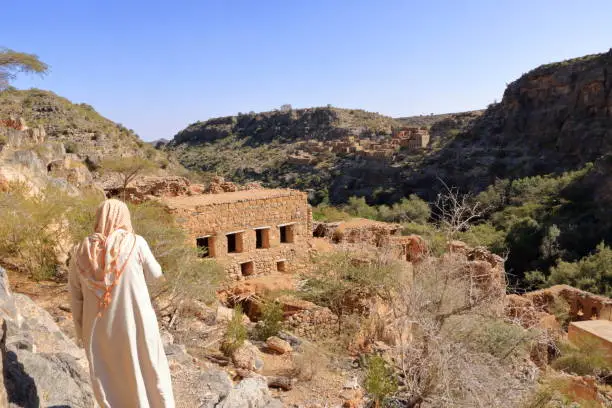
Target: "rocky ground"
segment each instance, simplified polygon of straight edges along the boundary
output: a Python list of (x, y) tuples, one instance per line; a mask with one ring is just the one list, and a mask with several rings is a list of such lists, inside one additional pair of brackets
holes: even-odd
[[(12, 293), (6, 271), (0, 267), (0, 316), (3, 320), (4, 343), (2, 348), (6, 374), (4, 387), (0, 387), (0, 397), (3, 390), (11, 407), (65, 406), (89, 408), (94, 405), (92, 392), (89, 385), (88, 366), (84, 352), (67, 333), (73, 334), (67, 290), (65, 285), (51, 282), (34, 283), (15, 275), (13, 288), (24, 293)], [(187, 353), (184, 346), (174, 343), (172, 335), (165, 333), (164, 338), (165, 347), (171, 368), (175, 396), (178, 407), (226, 408), (251, 407), (273, 408), (285, 406), (272, 396), (264, 376), (255, 376), (234, 382), (227, 372), (210, 363), (198, 361)], [(0, 406), (7, 406), (5, 401), (0, 401)]]
[[(303, 349), (298, 345), (289, 352), (280, 353), (270, 350), (263, 342), (255, 343), (264, 368), (257, 373), (247, 373), (231, 364), (224, 363), (220, 366), (205, 358), (211, 354), (219, 356), (217, 342), (213, 342), (207, 350), (201, 346), (203, 337), (195, 335), (195, 330), (220, 333), (223, 329), (223, 322), (214, 320), (217, 313), (214, 309), (207, 309), (209, 314), (197, 319), (184, 322), (171, 334), (165, 331), (163, 337), (170, 364), (176, 402), (178, 407), (190, 408), (195, 407), (310, 407), (339, 406), (360, 391), (344, 389), (349, 380), (358, 374), (353, 358), (335, 356), (311, 343), (307, 345), (317, 350), (316, 363), (322, 365), (306, 369), (301, 362), (302, 373), (296, 372), (296, 358), (303, 354)], [(69, 294), (65, 284), (52, 281), (35, 282), (17, 273), (10, 275), (10, 289), (14, 295), (5, 292), (2, 310), (16, 310), (14, 315), (3, 315), (9, 326), (17, 319), (13, 316), (21, 315), (24, 323), (9, 333), (7, 340), (8, 349), (18, 348), (17, 364), (21, 363), (21, 358), (27, 358), (22, 375), (31, 377), (36, 386), (41, 405), (48, 406), (67, 404), (72, 407), (92, 407), (92, 397), (88, 387), (87, 362), (83, 351), (74, 342), (74, 330), (70, 310)], [(268, 388), (268, 378), (291, 378), (296, 376), (302, 379), (293, 382), (290, 389)], [(25, 396), (29, 391), (25, 388), (8, 392), (15, 406), (28, 406)], [(71, 384), (68, 393), (52, 391), (65, 382)], [(0, 268), (5, 283), (8, 289), (8, 274)], [(41, 352), (53, 355), (50, 359), (35, 354)], [(183, 330), (188, 330), (192, 338), (190, 342)], [(62, 365), (69, 365), (65, 373)], [(16, 381), (21, 383), (20, 377), (15, 377)], [(180, 344), (183, 340), (187, 345)]]

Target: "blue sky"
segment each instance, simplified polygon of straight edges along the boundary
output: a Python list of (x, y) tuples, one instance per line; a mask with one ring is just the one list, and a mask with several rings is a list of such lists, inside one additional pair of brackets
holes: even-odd
[(14, 85), (20, 88), (36, 87), (53, 91), (76, 102), (91, 103), (101, 114), (134, 130), (145, 140), (169, 138), (193, 121), (241, 112), (270, 110), (289, 102), (294, 108), (327, 105), (364, 109), (394, 116), (452, 112), (482, 108), (502, 96), (505, 85), (537, 65), (608, 50), (612, 45), (612, 1), (525, 0), (407, 1), (379, 0), (219, 0), (213, 1), (21, 0), (3, 3), (3, 18), (0, 27), (0, 46), (35, 53), (51, 66), (51, 73), (44, 77), (21, 77)]

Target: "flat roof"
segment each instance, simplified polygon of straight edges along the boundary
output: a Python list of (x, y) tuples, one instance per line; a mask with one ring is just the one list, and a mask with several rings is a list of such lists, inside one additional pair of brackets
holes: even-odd
[(581, 321), (571, 322), (570, 324), (586, 332), (588, 332), (611, 343), (612, 343), (612, 321), (604, 320), (589, 320), (585, 321)]
[(379, 221), (363, 218), (352, 218), (345, 221), (338, 222), (338, 229), (353, 229), (367, 227), (378, 227), (384, 229), (394, 230), (402, 228), (400, 224), (390, 223)]
[(261, 200), (295, 195), (302, 192), (290, 189), (253, 189), (251, 190), (241, 190), (241, 191), (212, 194), (187, 195), (174, 197), (165, 197), (161, 200), (171, 208), (190, 209), (194, 209), (198, 207), (218, 204), (239, 202), (244, 201)]

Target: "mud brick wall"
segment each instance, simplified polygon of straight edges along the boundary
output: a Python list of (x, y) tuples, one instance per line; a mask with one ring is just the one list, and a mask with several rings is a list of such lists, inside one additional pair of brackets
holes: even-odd
[(606, 360), (610, 363), (612, 363), (612, 338), (609, 334), (612, 327), (612, 322), (605, 320), (592, 320), (594, 321), (580, 322), (571, 322), (568, 328), (568, 338), (573, 344), (584, 347), (597, 347), (605, 356)]
[[(245, 191), (243, 196), (232, 201), (207, 203), (189, 208), (177, 208), (171, 209), (177, 219), (189, 233), (192, 242), (194, 246), (198, 237), (208, 237), (211, 255), (223, 265), (227, 273), (237, 279), (252, 275), (268, 274), (276, 271), (291, 272), (301, 268), (303, 261), (307, 255), (306, 240), (312, 236), (312, 211), (307, 202), (307, 194), (299, 191), (287, 191), (281, 194), (272, 189), (269, 197), (259, 197), (254, 199)], [(264, 229), (266, 247), (256, 249), (256, 229)], [(236, 234), (236, 252), (228, 254), (228, 233)], [(281, 243), (281, 226), (288, 226), (287, 234), (292, 238), (290, 243)], [(253, 262), (253, 271), (243, 271), (241, 263)]]

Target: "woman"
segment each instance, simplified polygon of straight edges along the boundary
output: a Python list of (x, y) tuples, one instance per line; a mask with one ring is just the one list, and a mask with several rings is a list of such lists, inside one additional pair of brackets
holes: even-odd
[(69, 277), (73, 315), (77, 336), (83, 342), (89, 362), (92, 386), (98, 404), (104, 408), (175, 407), (168, 365), (161, 340), (158, 326), (145, 281), (162, 277), (161, 267), (152, 254), (145, 240), (133, 232), (128, 208), (123, 202), (111, 199), (103, 202), (97, 209), (95, 233), (87, 238), (77, 247), (71, 265)]

